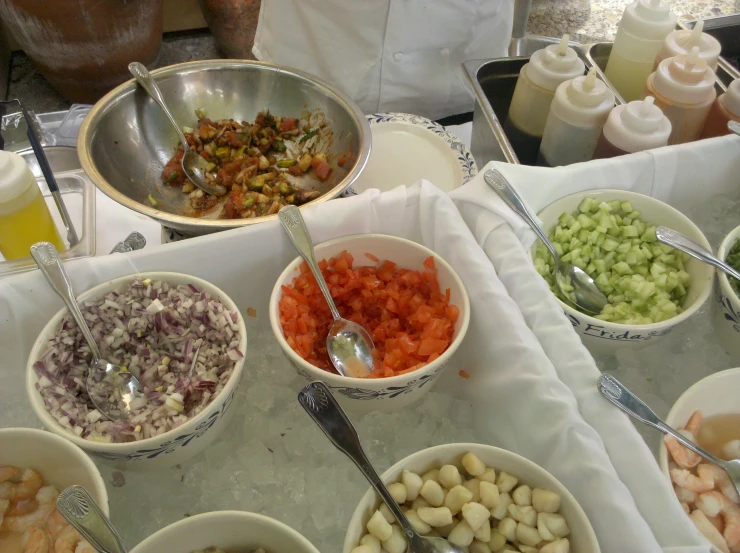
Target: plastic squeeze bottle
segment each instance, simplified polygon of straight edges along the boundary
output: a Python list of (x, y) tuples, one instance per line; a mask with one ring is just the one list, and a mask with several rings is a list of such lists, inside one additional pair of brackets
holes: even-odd
[(666, 38), (660, 51), (655, 60), (652, 71), (656, 70), (660, 62), (667, 58), (682, 54), (688, 54), (694, 46), (699, 48), (699, 57), (704, 60), (713, 71), (717, 71), (718, 59), (721, 52), (721, 46), (718, 40), (707, 33), (703, 33), (704, 21), (699, 19), (692, 30), (679, 30), (671, 32)]
[(672, 129), (671, 124), (659, 108), (654, 105), (654, 98), (649, 96), (642, 100), (638, 100), (622, 105), (616, 106), (609, 114), (594, 152), (593, 159), (613, 157), (659, 147), (666, 145)]
[(585, 66), (574, 50), (568, 46), (569, 35), (565, 34), (559, 44), (553, 44), (535, 52), (520, 71), (504, 127), (505, 132), (520, 161), (524, 164), (531, 165), (535, 164), (550, 107), (557, 88), (562, 82), (584, 74)]
[(66, 247), (59, 234), (37, 182), (23, 158), (17, 154), (0, 150), (0, 253), (8, 260), (29, 256), (30, 247), (35, 243), (41, 241), (52, 242), (60, 251)]
[(662, 61), (655, 72), (648, 77), (644, 94), (655, 96), (655, 103), (671, 122), (673, 128), (667, 144), (680, 144), (696, 140), (706, 120), (712, 105), (716, 98), (715, 83), (715, 74), (703, 59), (698, 57), (699, 48), (694, 46), (689, 54), (682, 54)]
[(699, 138), (707, 138), (725, 135), (731, 133), (727, 126), (728, 122), (731, 120), (740, 122), (740, 79), (736, 79), (729, 85), (726, 93), (720, 95), (713, 104)]
[(581, 76), (564, 82), (557, 88), (546, 123), (538, 157), (537, 164), (547, 166), (558, 166), (590, 160), (609, 113), (615, 106), (615, 95), (601, 80), (597, 79), (595, 70), (591, 69), (587, 76)]
[(625, 8), (622, 18), (618, 26), (617, 32), (605, 72), (606, 78), (617, 90), (626, 103), (640, 99), (648, 77), (665, 38), (676, 26), (677, 17), (670, 9), (669, 3), (658, 0), (637, 0)]

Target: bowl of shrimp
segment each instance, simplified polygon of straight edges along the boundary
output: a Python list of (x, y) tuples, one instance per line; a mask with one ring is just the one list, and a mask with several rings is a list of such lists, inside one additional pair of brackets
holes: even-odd
[(3, 551), (9, 553), (95, 553), (95, 549), (64, 520), (56, 509), (56, 498), (62, 490), (71, 485), (81, 485), (87, 489), (105, 514), (109, 514), (108, 497), (104, 482), (95, 464), (80, 448), (60, 436), (41, 430), (26, 428), (0, 429), (0, 530), (3, 536)]
[[(659, 463), (663, 472), (673, 485), (678, 501), (697, 528), (712, 545), (714, 552), (728, 553), (740, 550), (740, 498), (729, 477), (724, 471), (682, 446), (672, 437), (666, 436), (659, 452)], [(740, 387), (740, 367), (716, 373), (701, 380), (692, 386), (677, 400), (666, 418), (666, 422), (682, 434), (716, 456), (727, 460), (740, 458), (740, 404), (736, 401)]]

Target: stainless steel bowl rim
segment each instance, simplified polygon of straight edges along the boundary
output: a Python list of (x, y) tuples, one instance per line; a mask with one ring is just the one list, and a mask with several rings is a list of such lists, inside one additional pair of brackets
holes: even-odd
[[(277, 219), (277, 214), (247, 219), (222, 219), (216, 220), (191, 217), (169, 213), (133, 200), (110, 185), (96, 167), (90, 155), (90, 144), (95, 131), (97, 121), (106, 110), (120, 100), (123, 95), (136, 88), (136, 81), (132, 78), (115, 88), (98, 101), (86, 116), (80, 128), (77, 143), (78, 154), (81, 166), (95, 186), (116, 202), (133, 210), (153, 218), (166, 225), (192, 233), (206, 233), (242, 227)], [(230, 68), (237, 69), (247, 66), (259, 67), (265, 70), (288, 74), (307, 81), (318, 87), (323, 94), (332, 97), (349, 112), (360, 130), (360, 148), (355, 166), (335, 187), (304, 206), (315, 205), (337, 197), (354, 183), (366, 165), (371, 149), (371, 132), (365, 116), (353, 101), (326, 82), (305, 72), (291, 68), (274, 64), (249, 60), (204, 60), (177, 64), (164, 67), (150, 72), (155, 78), (175, 74), (185, 74), (205, 70)]]

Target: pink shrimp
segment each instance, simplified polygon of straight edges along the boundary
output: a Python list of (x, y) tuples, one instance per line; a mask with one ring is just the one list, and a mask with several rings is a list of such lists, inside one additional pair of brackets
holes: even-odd
[(0, 466), (0, 483), (19, 477), (21, 473), (21, 470), (15, 467), (11, 466)]
[(713, 480), (715, 488), (722, 492), (726, 497), (736, 504), (740, 504), (740, 497), (734, 485), (726, 472), (715, 465), (707, 463), (702, 463), (697, 468), (697, 473), (705, 478), (709, 478), (709, 474)]
[(54, 553), (74, 553), (75, 549), (82, 539), (81, 535), (70, 525), (60, 532), (54, 543)]
[(22, 539), (22, 549), (23, 553), (51, 553), (51, 537), (44, 527), (42, 523), (35, 523), (28, 528), (25, 532)]
[(697, 497), (697, 493), (690, 490), (687, 490), (679, 486), (674, 486), (674, 491), (676, 495), (680, 502), (684, 502), (686, 503), (693, 504)]
[(15, 482), (8, 480), (0, 482), (0, 499), (6, 499), (12, 502), (16, 502), (33, 498), (42, 486), (43, 482), (40, 474), (30, 469), (25, 469), (22, 474), (19, 482)]
[(721, 513), (723, 517), (725, 526), (723, 536), (729, 548), (734, 551), (740, 547), (740, 508), (722, 493), (717, 490), (700, 494), (696, 502), (696, 507), (707, 516), (712, 517), (716, 516)]
[[(699, 464), (702, 459), (699, 455), (691, 451), (682, 445), (672, 436), (666, 436), (664, 441), (666, 446), (674, 461), (682, 468), (691, 468)], [(691, 416), (684, 429), (680, 433), (695, 443), (702, 423), (703, 417), (700, 411), (695, 411)]]
[(62, 532), (69, 524), (65, 518), (55, 509), (46, 521), (46, 525), (49, 531), (54, 538)]
[(701, 534), (723, 553), (730, 553), (730, 550), (726, 541), (722, 534), (715, 527), (709, 520), (703, 512), (697, 509), (692, 512), (689, 516), (690, 517)]
[(0, 530), (23, 533), (33, 524), (38, 523), (43, 523), (53, 510), (55, 508), (53, 504), (40, 504), (36, 510), (28, 514), (13, 516), (5, 516), (2, 526)]
[(685, 469), (674, 468), (670, 470), (671, 479), (675, 484), (684, 489), (698, 493), (708, 492), (714, 488), (714, 481), (710, 474), (708, 478), (707, 475), (695, 475)]
[(10, 503), (9, 501), (4, 499), (0, 499), (0, 528), (2, 528), (5, 513), (6, 513), (9, 507)]

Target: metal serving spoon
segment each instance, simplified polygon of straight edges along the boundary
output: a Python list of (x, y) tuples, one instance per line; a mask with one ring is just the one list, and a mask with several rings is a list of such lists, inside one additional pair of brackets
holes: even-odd
[[(123, 419), (129, 416), (131, 403), (134, 399), (144, 397), (144, 393), (137, 378), (122, 367), (109, 363), (101, 357), (98, 347), (77, 303), (71, 281), (61, 261), (54, 245), (48, 242), (40, 242), (33, 245), (30, 250), (31, 255), (53, 290), (62, 298), (89, 346), (93, 361), (87, 376), (86, 384), (89, 397), (97, 409), (110, 419)], [(111, 397), (117, 398), (111, 402)]]
[(325, 280), (316, 261), (312, 241), (299, 208), (293, 205), (289, 205), (281, 208), (278, 214), (279, 219), (285, 231), (296, 249), (306, 262), (309, 268), (316, 279), (320, 289), (329, 306), (334, 320), (326, 339), (326, 344), (329, 357), (333, 365), (341, 375), (351, 377), (365, 377), (373, 370), (374, 364), (372, 353), (374, 343), (368, 332), (361, 325), (343, 318), (337, 309)]
[(104, 553), (128, 553), (119, 534), (110, 521), (102, 511), (86, 489), (78, 484), (64, 489), (56, 500), (56, 506), (61, 515), (98, 551)]
[(504, 201), (509, 207), (525, 220), (551, 253), (555, 263), (555, 281), (562, 294), (575, 306), (586, 313), (599, 314), (608, 302), (607, 297), (600, 291), (595, 282), (586, 272), (574, 265), (561, 261), (557, 252), (517, 192), (499, 171), (492, 169), (485, 173), (484, 180)]
[(602, 395), (627, 414), (639, 421), (672, 436), (680, 443), (689, 449), (725, 471), (728, 475), (736, 489), (740, 494), (740, 460), (726, 461), (718, 458), (692, 442), (668, 425), (661, 419), (642, 401), (611, 375), (603, 374), (598, 378), (598, 388)]
[(728, 122), (728, 129), (735, 134), (740, 136), (740, 122), (734, 121), (733, 122), (732, 120)]
[(714, 266), (718, 268), (736, 279), (740, 280), (740, 272), (739, 272), (712, 254), (712, 252), (678, 232), (663, 226), (656, 228), (656, 237), (658, 241), (682, 251), (703, 262)]
[(165, 103), (164, 99), (158, 86), (144, 65), (138, 62), (131, 62), (128, 67), (131, 74), (147, 93), (161, 108), (176, 130), (184, 151), (182, 166), (184, 173), (195, 186), (207, 193), (216, 196), (221, 196), (227, 193), (226, 188), (220, 185), (212, 185), (207, 182), (205, 176), (208, 162), (196, 152), (189, 147), (183, 132)]
[(298, 400), (302, 406), (335, 446), (354, 462), (391, 511), (398, 522), (408, 541), (408, 553), (462, 553), (462, 551), (442, 537), (425, 537), (418, 534), (409, 521), (380, 478), (364, 452), (356, 430), (326, 385), (322, 382), (317, 381), (309, 384), (298, 394)]

